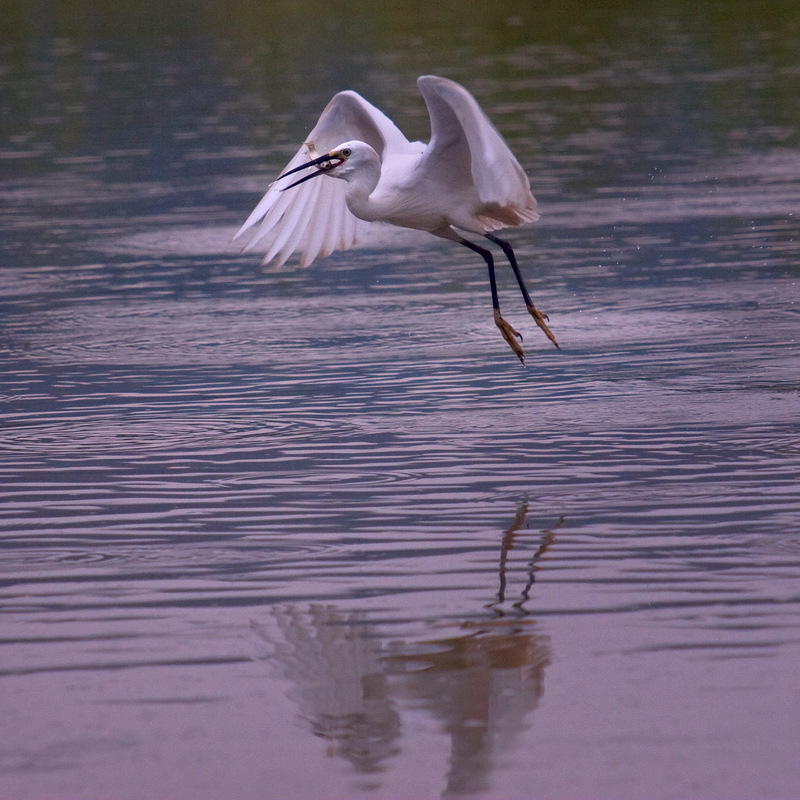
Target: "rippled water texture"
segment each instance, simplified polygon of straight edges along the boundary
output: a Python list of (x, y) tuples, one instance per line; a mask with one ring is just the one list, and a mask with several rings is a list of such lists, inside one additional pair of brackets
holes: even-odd
[[(616, 4), (607, 12), (575, 2), (533, 11), (505, 1), (478, 9), (442, 2), (424, 10), (359, 5), (206, 3), (14, 4), (0, 32), (0, 199), (0, 604), (0, 796), (14, 800), (57, 798), (787, 798), (799, 795), (800, 401), (799, 393), (800, 26), (793, 4)], [(530, 173), (543, 216), (535, 226), (509, 232), (536, 300), (563, 346), (554, 350), (527, 316), (509, 274), (500, 273), (503, 314), (524, 333), (529, 363), (522, 368), (493, 326), (485, 266), (468, 250), (418, 233), (377, 229), (368, 246), (301, 268), (269, 269), (229, 240), (336, 90), (353, 87), (390, 113), (411, 136), (426, 137), (426, 114), (414, 80), (424, 71), (449, 75), (473, 89)]]

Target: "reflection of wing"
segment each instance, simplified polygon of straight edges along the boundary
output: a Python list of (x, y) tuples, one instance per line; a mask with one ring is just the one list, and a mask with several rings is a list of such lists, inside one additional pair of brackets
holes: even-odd
[(434, 76), (421, 76), (417, 82), (427, 105), (431, 121), (431, 141), (418, 167), (429, 178), (444, 187), (449, 186), (453, 192), (475, 191), (479, 202), (478, 217), (488, 231), (509, 225), (516, 225), (537, 220), (535, 199), (531, 193), (528, 177), (503, 139), (471, 94), (459, 85), (449, 80)]
[(293, 689), (290, 694), (314, 733), (329, 742), (333, 753), (346, 759), (360, 772), (369, 773), (379, 768), (383, 762), (397, 751), (396, 740), (400, 733), (399, 714), (389, 694), (389, 688), (383, 671), (381, 642), (360, 614), (339, 612), (335, 607), (312, 604), (306, 609), (290, 605), (273, 607), (272, 614), (275, 625), (265, 626), (251, 622), (253, 628), (272, 648), (271, 660), (278, 673), (292, 681)]
[[(237, 237), (261, 221), (260, 227), (245, 249), (251, 249), (266, 237), (268, 248), (263, 263), (276, 259), (276, 265), (281, 265), (295, 252), (301, 253), (301, 266), (308, 266), (318, 255), (325, 256), (338, 249), (348, 249), (364, 239), (371, 223), (357, 219), (347, 208), (345, 200), (346, 181), (323, 177), (282, 193), (280, 179), (272, 185), (239, 231)], [(343, 91), (334, 96), (325, 109), (304, 144), (288, 164), (285, 172), (351, 139), (369, 143), (383, 159), (388, 155), (416, 150), (388, 117), (354, 91)]]

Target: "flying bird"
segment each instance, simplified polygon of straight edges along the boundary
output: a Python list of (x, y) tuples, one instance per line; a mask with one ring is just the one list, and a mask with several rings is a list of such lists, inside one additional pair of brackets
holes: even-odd
[[(252, 212), (235, 238), (258, 226), (245, 249), (264, 243), (267, 249), (263, 261), (280, 265), (297, 252), (303, 266), (336, 250), (347, 250), (362, 241), (373, 221), (424, 231), (458, 243), (481, 255), (488, 268), (495, 325), (523, 364), (522, 336), (501, 316), (492, 251), (463, 237), (461, 231), (479, 235), (499, 246), (512, 268), (529, 313), (553, 344), (559, 346), (547, 323), (548, 319), (532, 302), (511, 245), (493, 232), (538, 220), (537, 205), (527, 176), (504, 140), (470, 93), (455, 81), (425, 74), (417, 82), (430, 116), (431, 136), (429, 144), (409, 141), (385, 114), (351, 89), (335, 94), (301, 147)], [(290, 182), (288, 177), (313, 168), (312, 172)]]

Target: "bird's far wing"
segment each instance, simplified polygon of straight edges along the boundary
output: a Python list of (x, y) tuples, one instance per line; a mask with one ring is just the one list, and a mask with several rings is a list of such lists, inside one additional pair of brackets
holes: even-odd
[[(290, 183), (279, 180), (272, 184), (237, 234), (235, 239), (260, 222), (259, 228), (245, 248), (250, 250), (263, 241), (267, 248), (264, 263), (274, 260), (280, 267), (294, 252), (300, 252), (301, 266), (307, 266), (318, 256), (326, 256), (335, 250), (348, 249), (363, 240), (371, 224), (355, 217), (347, 207), (345, 197), (346, 181), (321, 176), (284, 192), (280, 191)], [(343, 91), (334, 96), (301, 147), (283, 171), (289, 171), (349, 140), (359, 140), (370, 144), (382, 157), (409, 148), (408, 140), (387, 116), (354, 91)]]
[(463, 188), (465, 181), (470, 180), (489, 216), (510, 224), (520, 224), (538, 219), (535, 200), (531, 192), (528, 177), (502, 137), (470, 93), (456, 82), (436, 76), (426, 75), (418, 78), (418, 85), (428, 108), (431, 121), (431, 140), (418, 169), (448, 177), (451, 182), (461, 173), (461, 186), (454, 185), (454, 189)]

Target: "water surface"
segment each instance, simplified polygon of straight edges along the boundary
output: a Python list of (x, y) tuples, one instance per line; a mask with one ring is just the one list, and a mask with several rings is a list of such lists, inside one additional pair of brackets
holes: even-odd
[[(2, 39), (0, 90), (7, 99), (0, 149), (0, 556), (2, 571), (0, 794), (10, 798), (434, 797), (789, 798), (800, 792), (797, 656), (800, 561), (798, 287), (800, 180), (800, 38), (792, 4), (776, 3), (753, 20), (746, 5), (619, 4), (602, 11), (576, 3), (536, 15), (504, 2), (466, 13), (459, 3), (401, 15), (356, 3), (253, 8), (220, 3), (60, 6), (52, 15), (35, 2), (21, 3)], [(415, 136), (425, 137), (426, 113), (413, 81), (424, 71), (449, 75), (472, 88), (530, 173), (543, 220), (508, 236), (563, 348), (555, 351), (526, 316), (510, 275), (501, 276), (503, 314), (524, 333), (529, 362), (522, 368), (494, 328), (483, 262), (468, 251), (417, 233), (377, 230), (367, 246), (300, 269), (271, 270), (229, 243), (231, 236), (337, 89), (356, 87)]]

